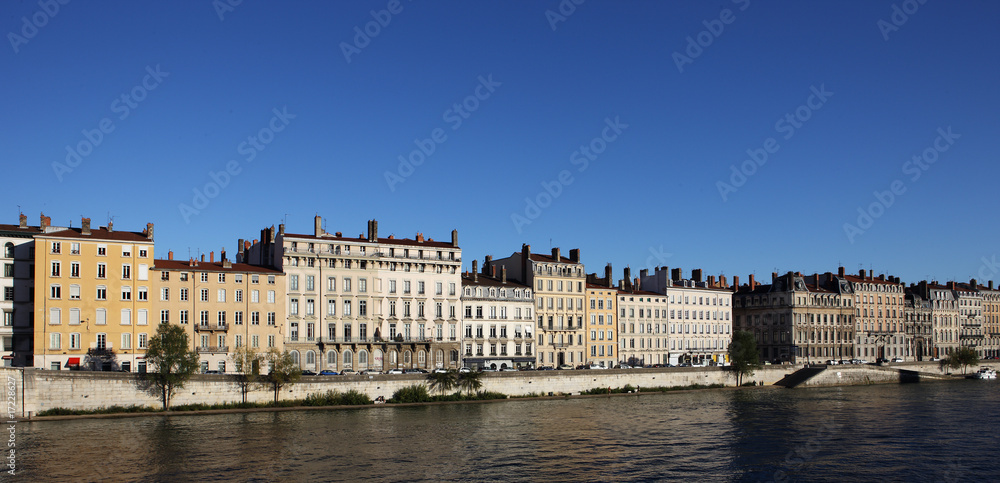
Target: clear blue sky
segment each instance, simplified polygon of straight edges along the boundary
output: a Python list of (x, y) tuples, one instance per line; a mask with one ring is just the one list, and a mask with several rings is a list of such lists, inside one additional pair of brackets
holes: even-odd
[[(447, 237), (457, 227), (466, 259), (508, 255), (527, 242), (538, 252), (579, 247), (590, 272), (612, 261), (616, 271), (664, 265), (735, 275), (793, 270), (811, 273), (863, 267), (898, 275), (905, 281), (1000, 278), (1000, 267), (982, 263), (1000, 255), (997, 203), (1000, 142), (1000, 2), (930, 0), (904, 19), (894, 8), (913, 10), (914, 1), (732, 2), (587, 1), (562, 18), (558, 2), (402, 2), (373, 38), (354, 40), (389, 2), (246, 2), (229, 10), (204, 2), (71, 2), (49, 16), (36, 1), (2, 2), (0, 24), (6, 43), (0, 50), (0, 155), (4, 168), (4, 222), (16, 224), (18, 204), (35, 225), (42, 210), (57, 223), (78, 225), (82, 214), (104, 225), (110, 212), (118, 229), (138, 230), (154, 221), (158, 256), (234, 249), (238, 238), (257, 238), (260, 228), (287, 220), (288, 231), (310, 233), (314, 214), (325, 216), (327, 231), (358, 235), (376, 217), (381, 235)], [(774, 137), (767, 161), (723, 199), (719, 188), (752, 150), (761, 149)], [(240, 172), (196, 214), (181, 212), (228, 162)], [(391, 189), (385, 172), (400, 173), (398, 157), (417, 149), (414, 139), (431, 139), (432, 154)], [(858, 207), (866, 209), (897, 180), (901, 194), (873, 211), (880, 215), (849, 240), (843, 224), (858, 225)], [(926, 152), (937, 161), (922, 170), (904, 163)], [(66, 167), (67, 147), (88, 149), (93, 150)], [(809, 118), (792, 131), (781, 119), (797, 112)], [(950, 127), (958, 137), (934, 147), (939, 128)], [(584, 165), (580, 145), (605, 149)], [(463, 102), (475, 109), (458, 123), (454, 104)], [(604, 126), (615, 118), (628, 127), (617, 134)], [(525, 197), (547, 204), (538, 212), (526, 207)], [(246, 138), (260, 135), (268, 142), (252, 149)], [(689, 37), (708, 45), (687, 54)], [(560, 195), (547, 203), (543, 182)], [(833, 94), (810, 99), (813, 87)], [(275, 108), (294, 116), (273, 120)], [(613, 141), (593, 141), (603, 134), (618, 135)], [(557, 184), (564, 169), (573, 182)], [(25, 28), (23, 16), (43, 26)], [(481, 77), (495, 83), (478, 89)]]

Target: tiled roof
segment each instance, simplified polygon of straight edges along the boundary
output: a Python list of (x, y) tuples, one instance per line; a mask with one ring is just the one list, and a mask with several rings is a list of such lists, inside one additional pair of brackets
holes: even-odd
[(494, 286), (497, 287), (507, 287), (523, 289), (528, 289), (531, 288), (507, 277), (507, 283), (503, 283), (500, 279), (481, 274), (477, 275), (477, 281), (473, 281), (471, 273), (462, 273), (462, 285)]
[(154, 261), (153, 270), (169, 270), (192, 271), (221, 272), (244, 273), (283, 274), (280, 270), (242, 263), (232, 263), (230, 268), (223, 267), (223, 262), (206, 262), (196, 261), (194, 266), (191, 261), (183, 260), (167, 260), (159, 259)]
[(40, 233), (40, 230), (38, 226), (28, 226), (22, 229), (19, 225), (0, 224), (0, 231), (7, 231), (23, 233), (34, 234)]
[(581, 262), (575, 262), (568, 258), (560, 255), (560, 260), (557, 260), (550, 255), (531, 253), (529, 256), (530, 260), (540, 262), (554, 263), (554, 262), (570, 264), (578, 264)]
[(880, 280), (877, 278), (863, 278), (858, 276), (852, 275), (845, 275), (843, 278), (853, 283), (870, 283), (877, 284), (896, 285), (900, 285), (896, 283), (889, 280)]
[(45, 237), (77, 239), (107, 240), (116, 241), (144, 242), (153, 243), (147, 236), (140, 232), (116, 231), (108, 231), (105, 227), (95, 229), (91, 229), (91, 235), (86, 235), (82, 234), (82, 228), (70, 228), (50, 233), (38, 234), (38, 236)]
[(446, 248), (458, 248), (451, 245), (450, 241), (446, 242), (425, 240), (421, 242), (414, 239), (400, 238), (378, 238), (378, 242), (371, 242), (365, 236), (357, 237), (339, 237), (334, 234), (328, 233), (320, 236), (301, 234), (284, 233), (283, 237), (290, 238), (311, 239), (326, 242), (381, 244), (405, 245), (423, 247)]

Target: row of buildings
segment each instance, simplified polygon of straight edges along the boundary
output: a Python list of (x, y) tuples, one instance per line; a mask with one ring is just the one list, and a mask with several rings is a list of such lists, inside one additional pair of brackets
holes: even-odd
[(763, 359), (795, 362), (830, 359), (894, 357), (916, 360), (945, 355), (964, 344), (986, 355), (997, 355), (1000, 326), (1000, 291), (975, 283), (922, 283), (905, 287), (897, 278), (865, 274), (772, 274), (771, 285), (758, 284), (752, 274), (744, 285), (694, 270), (686, 278), (681, 269), (662, 267), (633, 276), (627, 267), (616, 283), (609, 263), (602, 274), (587, 273), (578, 250), (533, 253), (528, 245), (504, 258), (471, 261), (471, 271), (465, 272), (456, 230), (443, 242), (418, 234), (412, 239), (379, 236), (375, 219), (356, 237), (326, 232), (318, 215), (311, 234), (286, 233), (284, 225), (262, 229), (258, 239), (238, 241), (234, 257), (225, 252), (181, 260), (154, 257), (153, 223), (138, 232), (114, 230), (113, 224), (94, 228), (84, 217), (79, 228), (55, 226), (42, 214), (39, 225), (29, 225), (23, 213), (17, 225), (0, 225), (0, 243), (3, 247), (2, 354), (6, 365), (42, 368), (143, 371), (146, 345), (160, 322), (184, 327), (206, 370), (232, 371), (232, 354), (237, 347), (288, 350), (304, 370), (386, 370), (397, 368), (517, 367), (640, 364), (725, 364), (733, 330), (749, 330), (756, 335)]

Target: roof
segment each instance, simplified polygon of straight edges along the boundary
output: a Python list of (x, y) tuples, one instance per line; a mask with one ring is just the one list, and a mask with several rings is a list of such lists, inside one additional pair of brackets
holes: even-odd
[(620, 296), (630, 295), (639, 296), (662, 297), (666, 299), (666, 295), (655, 292), (640, 290), (628, 291), (619, 289), (616, 294)]
[(758, 284), (754, 289), (750, 289), (749, 285), (744, 285), (740, 286), (736, 294), (743, 295), (755, 294), (770, 293), (771, 284)]
[(853, 283), (871, 283), (875, 284), (896, 285), (902, 285), (899, 283), (897, 283), (890, 280), (881, 280), (877, 278), (864, 278), (854, 275), (844, 275), (843, 278)]
[(586, 289), (603, 290), (619, 291), (618, 287), (609, 287), (605, 285), (588, 283), (586, 285)]
[(706, 286), (702, 287), (698, 286), (694, 286), (692, 287), (683, 285), (683, 280), (673, 280), (667, 288), (678, 288), (698, 290), (721, 291), (727, 292), (731, 292), (733, 290), (729, 287), (718, 287)]
[(508, 277), (506, 284), (499, 279), (482, 274), (478, 274), (476, 281), (473, 281), (472, 274), (470, 273), (462, 273), (462, 285), (476, 285), (483, 286), (506, 287), (522, 289), (531, 289), (527, 286), (515, 281)]
[(0, 232), (8, 231), (13, 232), (20, 234), (33, 235), (40, 233), (41, 229), (37, 226), (27, 226), (26, 228), (22, 228), (18, 225), (0, 224)]
[(197, 261), (193, 266), (191, 261), (181, 260), (167, 260), (159, 259), (154, 261), (153, 270), (171, 270), (194, 271), (243, 273), (282, 274), (281, 271), (265, 267), (241, 263), (232, 263), (230, 268), (223, 267), (223, 262), (205, 262)]
[(809, 292), (822, 293), (831, 293), (835, 294), (840, 292), (832, 291), (817, 285), (811, 284), (806, 284), (806, 287)]
[[(553, 263), (581, 264), (580, 262), (572, 260), (566, 257), (560, 256), (560, 260), (556, 260), (555, 258), (550, 255), (532, 253), (528, 256), (531, 261)], [(520, 254), (520, 252), (515, 252), (515, 254)]]
[(100, 240), (141, 242), (154, 243), (146, 235), (140, 232), (116, 231), (108, 231), (104, 226), (96, 229), (91, 229), (91, 235), (86, 235), (82, 234), (82, 228), (71, 228), (49, 233), (40, 233), (35, 236), (45, 237), (75, 239)]
[(374, 242), (368, 240), (365, 236), (357, 237), (345, 237), (327, 233), (323, 235), (319, 236), (304, 234), (298, 234), (286, 233), (280, 236), (287, 237), (316, 240), (327, 242), (335, 241), (357, 243), (405, 245), (425, 247), (444, 248), (459, 248), (452, 245), (450, 242), (432, 241), (426, 239), (422, 242), (414, 239), (400, 238), (379, 238)]

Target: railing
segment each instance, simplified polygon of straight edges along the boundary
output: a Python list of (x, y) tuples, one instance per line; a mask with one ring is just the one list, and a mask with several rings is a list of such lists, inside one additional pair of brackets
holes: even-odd
[(224, 331), (228, 330), (228, 324), (200, 324), (195, 326), (195, 331)]
[(223, 353), (228, 352), (228, 346), (202, 346), (195, 349), (199, 353)]

